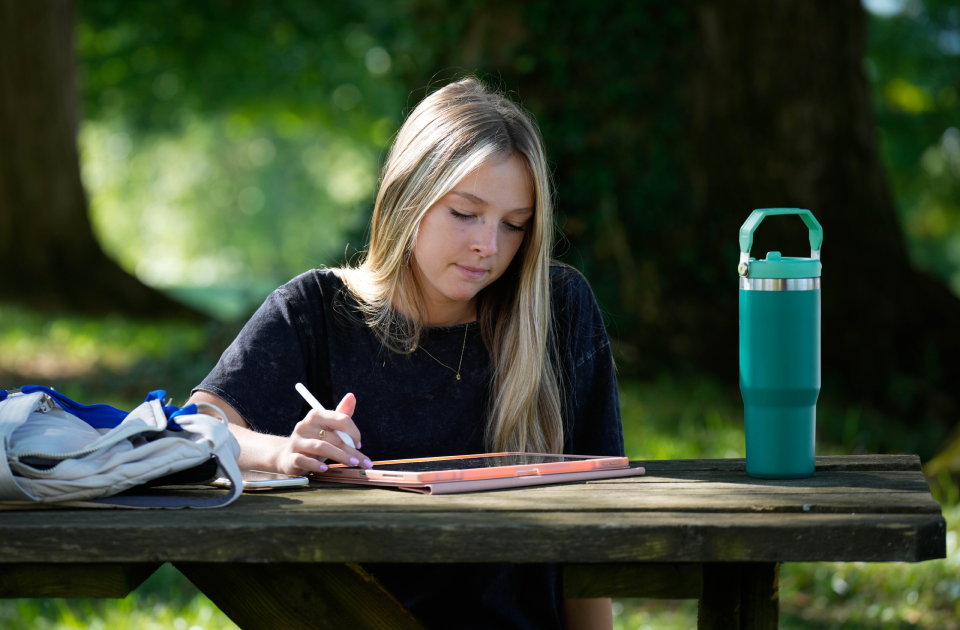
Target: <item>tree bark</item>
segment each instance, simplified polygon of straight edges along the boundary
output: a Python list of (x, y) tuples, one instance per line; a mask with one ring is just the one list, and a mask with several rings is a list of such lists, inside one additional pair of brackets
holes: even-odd
[(74, 42), (75, 13), (72, 0), (48, 0), (37, 2), (0, 0), (0, 269), (4, 270), (0, 300), (19, 302), (36, 308), (98, 313), (116, 312), (135, 316), (199, 318), (195, 312), (136, 280), (103, 253), (93, 234), (87, 212), (87, 202), (81, 182), (76, 142), (79, 112), (79, 100)]
[[(691, 82), (691, 122), (693, 179), (697, 196), (694, 231), (729, 235), (732, 240), (750, 210), (761, 207), (799, 207), (811, 209), (824, 227), (822, 342), (824, 393), (847, 392), (848, 398), (915, 422), (932, 417), (953, 424), (959, 412), (960, 302), (941, 282), (911, 266), (902, 231), (879, 158), (868, 86), (862, 70), (865, 46), (865, 13), (859, 0), (811, 3), (805, 0), (718, 0), (702, 4), (695, 13), (701, 50)], [(704, 352), (697, 359), (715, 371), (731, 370), (736, 351), (736, 294), (732, 281), (710, 298), (716, 308), (707, 310), (702, 300), (686, 308), (702, 308), (696, 327)], [(807, 230), (797, 218), (766, 219), (755, 237), (754, 256), (761, 257), (769, 250), (783, 250), (785, 255), (808, 256)], [(722, 268), (732, 280), (735, 262), (725, 242), (704, 243), (704, 263)]]
[[(867, 83), (862, 71), (866, 18), (860, 0), (715, 0), (702, 2), (648, 0), (643, 3), (481, 3), (449, 43), (434, 66), (486, 72), (513, 89), (538, 120), (553, 162), (564, 240), (557, 253), (586, 272), (607, 315), (623, 369), (649, 375), (667, 370), (706, 369), (735, 389), (738, 375), (738, 230), (753, 209), (767, 207), (810, 208), (824, 227), (822, 340), (823, 394), (915, 423), (931, 418), (953, 424), (960, 412), (960, 301), (936, 280), (912, 267), (878, 154)], [(766, 220), (755, 235), (754, 252), (760, 258), (770, 249), (794, 256), (810, 256), (806, 229), (796, 217), (776, 217)], [(444, 23), (427, 11), (424, 24)]]

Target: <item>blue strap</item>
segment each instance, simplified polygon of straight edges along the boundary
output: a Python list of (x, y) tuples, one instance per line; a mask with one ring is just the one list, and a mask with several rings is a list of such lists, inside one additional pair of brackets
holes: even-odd
[(43, 392), (56, 400), (65, 410), (79, 418), (95, 428), (116, 428), (129, 413), (106, 404), (84, 405), (76, 402), (48, 387), (36, 385), (25, 385), (20, 390), (25, 393)]
[[(175, 431), (181, 431), (184, 429), (171, 419), (177, 415), (197, 414), (196, 405), (189, 405), (182, 410), (174, 405), (164, 405), (163, 400), (166, 395), (166, 390), (156, 390), (149, 393), (144, 402), (149, 402), (155, 400), (159, 400), (163, 409), (165, 415), (168, 420), (168, 424), (167, 429)], [(192, 407), (192, 413), (186, 411)]]
[[(24, 394), (39, 392), (45, 393), (56, 400), (64, 410), (81, 419), (94, 428), (102, 428), (111, 429), (117, 427), (130, 413), (105, 404), (83, 405), (48, 387), (36, 385), (25, 385), (19, 389)], [(189, 405), (182, 410), (173, 405), (163, 405), (163, 399), (166, 394), (165, 390), (155, 390), (146, 396), (146, 403), (155, 400), (160, 401), (168, 421), (167, 429), (175, 431), (184, 430), (172, 418), (176, 415), (197, 413), (196, 405)], [(9, 396), (7, 390), (0, 390), (0, 402)]]

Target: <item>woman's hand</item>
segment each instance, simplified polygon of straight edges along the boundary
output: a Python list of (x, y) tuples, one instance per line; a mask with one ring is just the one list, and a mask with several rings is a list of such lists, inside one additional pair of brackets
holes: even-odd
[(350, 435), (357, 447), (361, 446), (360, 434), (351, 418), (356, 406), (356, 397), (349, 392), (338, 405), (336, 411), (320, 410), (311, 410), (304, 419), (297, 424), (278, 455), (276, 462), (276, 468), (279, 472), (291, 475), (300, 475), (305, 472), (325, 472), (328, 468), (324, 460), (331, 460), (351, 466), (361, 466), (365, 468), (372, 468), (372, 462), (358, 450), (347, 445), (334, 431), (342, 431)]

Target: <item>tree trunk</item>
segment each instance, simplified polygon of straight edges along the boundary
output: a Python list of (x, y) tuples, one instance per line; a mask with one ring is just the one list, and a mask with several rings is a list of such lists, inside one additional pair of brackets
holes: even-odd
[(76, 140), (79, 114), (77, 75), (73, 33), (76, 22), (72, 0), (46, 0), (42, 1), (0, 0), (0, 269), (4, 270), (0, 300), (20, 302), (36, 308), (101, 313), (115, 312), (144, 317), (199, 317), (195, 312), (137, 281), (103, 253), (93, 234), (87, 212), (87, 201), (81, 184)]
[[(448, 18), (447, 45), (434, 66), (489, 72), (510, 87), (537, 117), (553, 162), (564, 239), (557, 253), (586, 272), (609, 319), (625, 369), (647, 374), (690, 367), (707, 369), (735, 389), (738, 370), (738, 229), (754, 208), (797, 207), (812, 209), (825, 231), (822, 328), (824, 394), (916, 423), (930, 417), (953, 424), (960, 412), (960, 301), (935, 279), (912, 268), (878, 155), (867, 85), (863, 72), (865, 15), (859, 0), (722, 0), (706, 1), (648, 0), (642, 3), (482, 3), (458, 31), (458, 20), (424, 10), (424, 24), (441, 25)], [(755, 235), (755, 256), (777, 249), (786, 255), (810, 256), (806, 229), (797, 217), (767, 219)]]
[[(865, 42), (865, 15), (860, 0), (811, 3), (807, 0), (719, 0), (701, 5), (696, 14), (701, 51), (692, 81), (691, 126), (693, 141), (693, 178), (698, 196), (695, 230), (730, 235), (724, 242), (703, 243), (706, 263), (721, 267), (732, 280), (735, 263), (727, 248), (750, 209), (761, 207), (799, 207), (811, 209), (824, 227), (826, 248), (823, 257), (823, 392), (847, 392), (850, 398), (913, 421), (931, 417), (954, 424), (960, 411), (960, 302), (940, 281), (911, 267), (904, 238), (879, 158), (867, 83), (862, 71)], [(736, 294), (731, 280), (713, 300), (723, 309), (704, 310), (697, 327), (705, 352), (698, 359), (715, 370), (730, 369), (735, 352)], [(753, 254), (759, 258), (769, 250), (782, 250), (789, 255), (808, 255), (807, 230), (797, 218), (767, 219), (757, 232)]]

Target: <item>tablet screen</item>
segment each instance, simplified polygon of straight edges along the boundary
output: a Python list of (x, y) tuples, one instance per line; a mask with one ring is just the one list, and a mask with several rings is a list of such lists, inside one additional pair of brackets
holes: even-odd
[(570, 457), (559, 455), (534, 455), (518, 454), (483, 457), (474, 457), (458, 459), (447, 459), (431, 461), (398, 463), (376, 463), (375, 470), (382, 470), (412, 472), (433, 472), (453, 470), (473, 469), (506, 466), (517, 466), (564, 462), (584, 462), (583, 457)]

